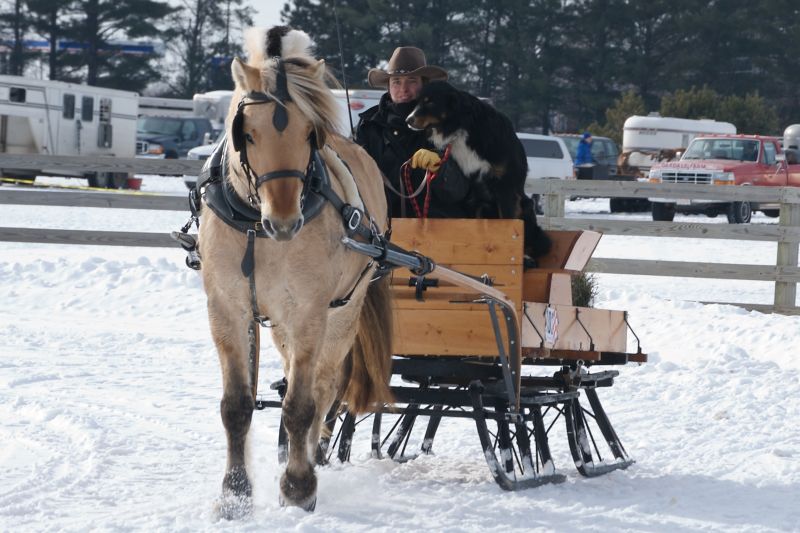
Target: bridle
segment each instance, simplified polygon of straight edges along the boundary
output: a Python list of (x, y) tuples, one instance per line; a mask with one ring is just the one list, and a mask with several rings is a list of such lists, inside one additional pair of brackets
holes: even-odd
[(301, 210), (304, 205), (310, 182), (310, 175), (315, 159), (315, 153), (318, 149), (316, 136), (313, 130), (308, 139), (310, 150), (309, 161), (304, 172), (296, 169), (281, 169), (258, 175), (251, 166), (247, 154), (247, 141), (244, 131), (244, 110), (246, 106), (272, 103), (276, 104), (272, 119), (273, 125), (278, 132), (284, 131), (288, 125), (289, 120), (286, 104), (292, 100), (289, 94), (284, 60), (280, 58), (274, 58), (277, 63), (276, 80), (276, 86), (274, 94), (260, 91), (251, 91), (244, 95), (238, 105), (231, 127), (231, 138), (233, 147), (239, 154), (240, 164), (247, 176), (249, 192), (248, 199), (251, 205), (256, 206), (261, 205), (258, 190), (261, 185), (272, 180), (282, 178), (299, 178), (303, 184), (300, 202)]

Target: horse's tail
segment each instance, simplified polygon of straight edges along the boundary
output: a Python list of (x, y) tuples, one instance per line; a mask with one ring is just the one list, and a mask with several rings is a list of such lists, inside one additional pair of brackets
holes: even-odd
[(350, 412), (357, 413), (365, 411), (373, 404), (393, 403), (393, 399), (389, 386), (391, 370), (391, 354), (393, 333), (392, 302), (389, 277), (370, 283), (360, 315), (354, 346), (349, 355), (350, 371), (343, 398)]

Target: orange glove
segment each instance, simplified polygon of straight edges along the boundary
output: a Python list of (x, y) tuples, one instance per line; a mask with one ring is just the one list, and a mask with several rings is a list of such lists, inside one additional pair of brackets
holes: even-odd
[(441, 165), (441, 157), (436, 152), (425, 149), (418, 149), (411, 158), (411, 164), (412, 168), (422, 168), (434, 173), (438, 171)]

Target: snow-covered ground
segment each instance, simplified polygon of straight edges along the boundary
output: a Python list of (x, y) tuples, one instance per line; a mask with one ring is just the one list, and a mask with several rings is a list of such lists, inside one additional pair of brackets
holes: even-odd
[[(599, 478), (583, 479), (573, 468), (563, 430), (553, 429), (550, 441), (557, 469), (568, 476), (565, 483), (514, 493), (500, 491), (489, 474), (471, 421), (445, 420), (436, 437), (435, 454), (402, 464), (369, 458), (368, 430), (357, 430), (352, 461), (319, 469), (319, 501), (315, 514), (278, 506), (277, 412), (268, 409), (253, 416), (255, 514), (245, 522), (216, 521), (212, 511), (225, 468), (225, 436), (219, 416), (220, 372), (206, 322), (204, 297), (198, 275), (185, 267), (181, 250), (1, 243), (0, 256), (0, 531), (403, 531), (582, 531), (800, 531), (800, 317), (761, 314), (730, 306), (698, 304), (700, 300), (771, 303), (773, 288), (768, 283), (599, 275), (598, 307), (627, 310), (651, 362), (623, 367), (614, 388), (600, 390), (605, 406), (635, 465)], [(594, 256), (764, 264), (774, 263), (775, 244), (765, 243), (606, 236)], [(2, 206), (0, 226), (167, 232), (183, 224), (187, 214), (120, 210)], [(608, 217), (606, 200), (581, 200), (568, 203), (568, 216)], [(276, 354), (268, 340), (263, 341), (261, 387), (282, 376)], [(185, 193), (179, 179), (146, 177), (143, 190)], [(756, 223), (774, 223), (771, 219), (756, 217)], [(645, 219), (645, 214), (613, 216)]]

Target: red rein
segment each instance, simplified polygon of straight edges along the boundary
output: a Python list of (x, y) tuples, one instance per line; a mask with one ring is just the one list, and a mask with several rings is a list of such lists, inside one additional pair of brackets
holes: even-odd
[[(426, 193), (422, 209), (421, 210), (416, 197), (408, 198), (415, 212), (417, 218), (428, 218), (431, 197), (430, 190), (431, 182), (438, 176), (438, 171), (434, 172), (426, 171), (425, 179), (426, 185)], [(409, 193), (415, 189), (412, 186), (411, 175), (410, 160), (402, 165), (401, 173), (405, 188)], [(440, 163), (440, 168), (450, 157), (451, 148), (448, 144)]]

